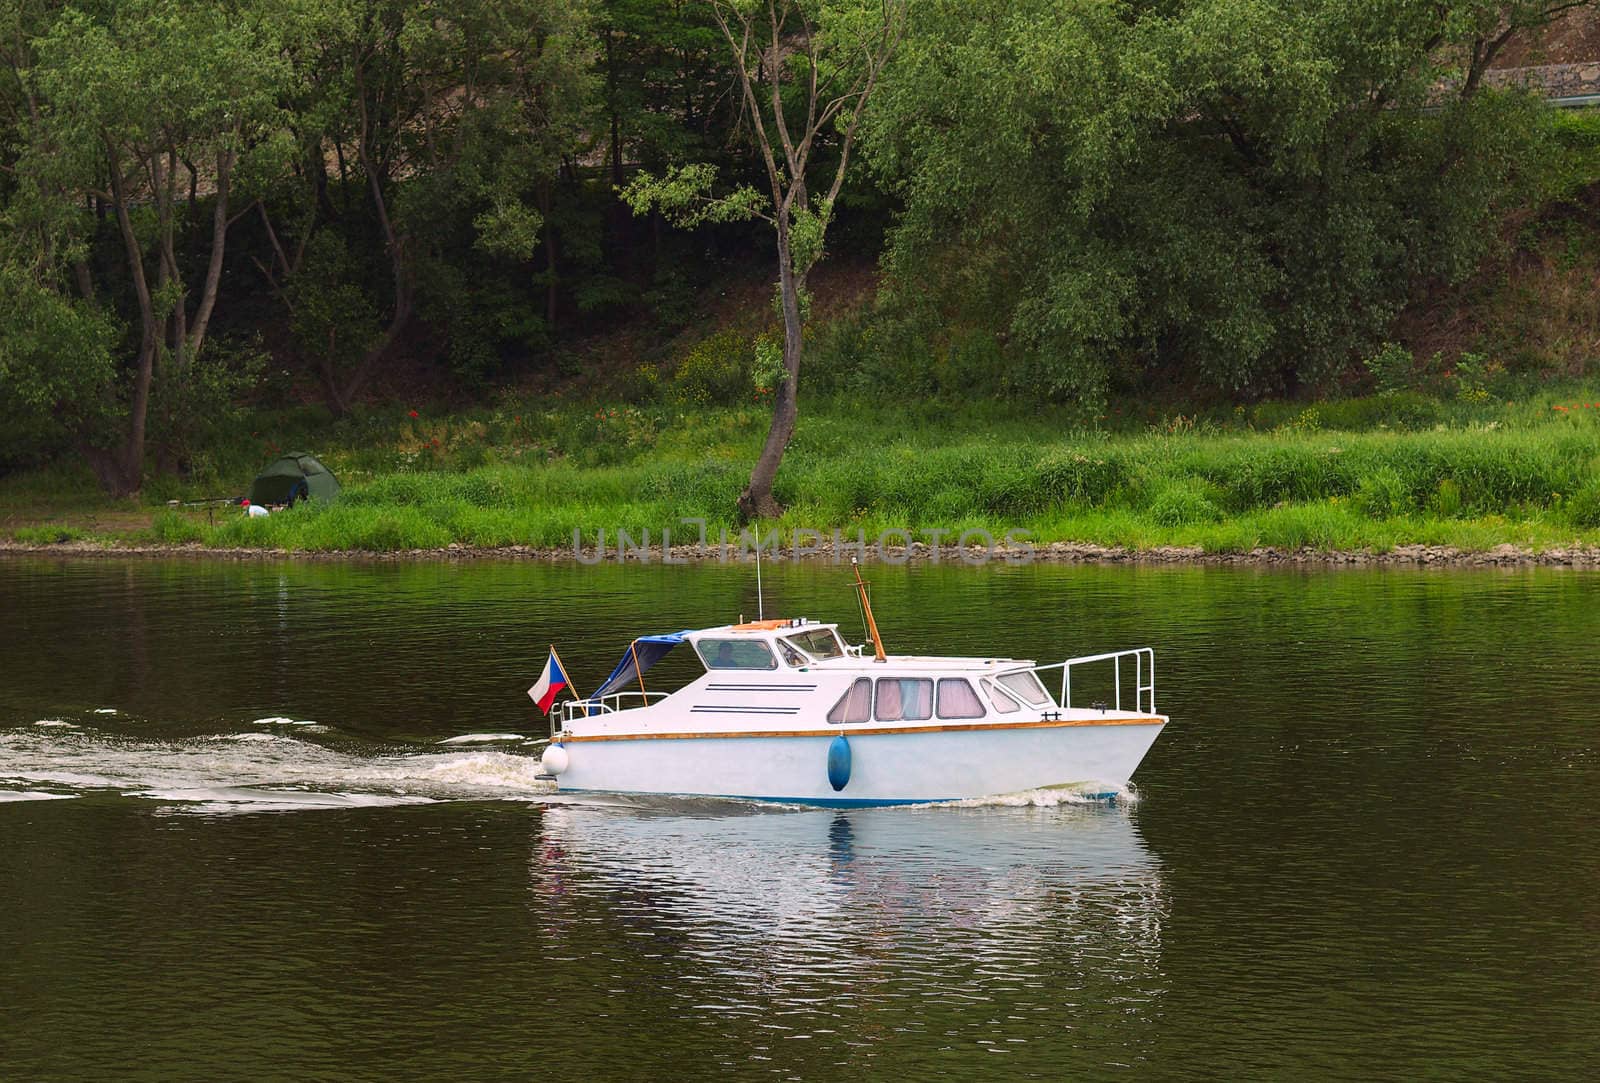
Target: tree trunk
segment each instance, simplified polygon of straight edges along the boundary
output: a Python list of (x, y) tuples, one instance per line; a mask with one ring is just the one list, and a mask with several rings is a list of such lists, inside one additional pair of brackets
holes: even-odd
[(210, 258), (201, 294), (192, 325), (188, 330), (186, 346), (188, 361), (197, 358), (202, 351), (219, 290), (226, 247), (226, 240), (230, 222), (229, 215), (231, 171), (236, 153), (230, 149), (218, 151), (216, 165), (216, 189)]
[(120, 498), (131, 496), (138, 492), (139, 484), (130, 482), (126, 473), (124, 460), (126, 449), (110, 449), (80, 445), (80, 451), (83, 455), (102, 490), (109, 496)]
[(358, 64), (355, 74), (360, 112), (360, 130), (356, 145), (359, 160), (366, 175), (373, 204), (385, 241), (386, 250), (390, 258), (394, 293), (392, 317), (382, 339), (365, 353), (348, 380), (341, 385), (333, 377), (324, 381), (329, 391), (328, 405), (337, 417), (348, 413), (376, 366), (387, 357), (409, 325), (412, 312), (413, 296), (406, 236), (400, 235), (390, 216), (383, 188), (383, 180), (371, 144), (372, 136), (362, 69)]
[(783, 357), (785, 376), (776, 393), (772, 423), (748, 485), (737, 501), (737, 508), (741, 521), (779, 517), (783, 510), (772, 495), (772, 487), (784, 453), (793, 435), (797, 419), (798, 378), (803, 340), (803, 328), (799, 297), (805, 278), (795, 273), (791, 261), (786, 220), (780, 220), (778, 235), (780, 299), (784, 317)]
[(334, 143), (339, 171), (341, 198), (347, 215), (350, 209), (350, 189), (347, 165), (342, 140), (335, 139)]
[(621, 158), (620, 111), (616, 100), (618, 79), (613, 31), (608, 30), (604, 36), (607, 73), (607, 106), (610, 117), (610, 150), (613, 184), (620, 188), (624, 180)]
[(335, 419), (341, 419), (349, 414), (355, 393), (359, 391), (358, 387), (348, 392), (340, 383), (334, 360), (336, 353), (336, 332), (330, 329), (326, 355), (319, 360), (318, 373), (324, 388), (326, 404)]
[(133, 390), (129, 407), (129, 428), (121, 452), (105, 451), (90, 456), (90, 463), (102, 485), (113, 496), (129, 496), (138, 492), (142, 484), (146, 424), (155, 360), (159, 347), (159, 332), (164, 320), (158, 322), (143, 265), (143, 251), (131, 222), (123, 183), (119, 156), (113, 150), (107, 156), (114, 199), (114, 210), (124, 242), (140, 311), (141, 341)]
[[(310, 170), (313, 183), (315, 204), (328, 221), (338, 221), (339, 214), (330, 198), (325, 153), (318, 142), (308, 147), (306, 154), (306, 166)], [(341, 175), (342, 173), (342, 148), (339, 153), (341, 158)]]

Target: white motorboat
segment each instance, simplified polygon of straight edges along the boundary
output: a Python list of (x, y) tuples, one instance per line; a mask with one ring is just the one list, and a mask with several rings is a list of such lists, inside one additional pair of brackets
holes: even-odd
[[(553, 733), (540, 762), (561, 791), (720, 796), (842, 807), (944, 802), (1055, 787), (1111, 796), (1123, 789), (1169, 719), (1155, 712), (1154, 650), (1137, 648), (1043, 664), (1023, 659), (886, 655), (857, 575), (872, 648), (846, 646), (835, 624), (801, 619), (774, 619), (639, 637), (593, 696), (562, 703), (551, 712)], [(705, 668), (702, 675), (670, 694), (648, 690), (643, 676), (656, 661), (686, 643)], [(1072, 706), (1073, 672), (1087, 666), (1105, 667), (1114, 683), (1107, 702)], [(545, 677), (534, 697), (554, 706)], [(1131, 676), (1131, 710), (1123, 706), (1124, 682)]]

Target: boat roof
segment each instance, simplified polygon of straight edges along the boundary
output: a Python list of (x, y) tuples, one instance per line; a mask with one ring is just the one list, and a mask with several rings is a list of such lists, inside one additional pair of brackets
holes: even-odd
[(708, 635), (746, 634), (759, 635), (777, 632), (790, 632), (804, 630), (829, 629), (837, 630), (837, 624), (832, 622), (823, 622), (805, 618), (772, 618), (686, 631), (682, 634), (692, 639), (698, 637)]
[[(675, 635), (693, 642), (703, 638), (745, 637), (768, 639), (797, 632), (821, 630), (838, 631), (838, 623), (812, 620), (808, 618), (776, 618), (684, 631)], [(900, 655), (888, 654), (886, 663), (932, 670), (1006, 670), (1034, 666), (1034, 660), (992, 657)], [(862, 654), (814, 660), (808, 664), (819, 668), (840, 669), (864, 669), (885, 664), (876, 662), (869, 651)]]

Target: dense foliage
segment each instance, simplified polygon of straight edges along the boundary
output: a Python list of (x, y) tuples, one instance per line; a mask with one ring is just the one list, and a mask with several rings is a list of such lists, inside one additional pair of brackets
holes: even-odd
[[(791, 22), (764, 22), (763, 0), (0, 0), (0, 470), (77, 453), (109, 493), (131, 493), (161, 473), (202, 475), (233, 409), (316, 397), (334, 418), (416, 386), (475, 400), (535, 375), (552, 387), (579, 374), (575, 343), (620, 326), (658, 342), (689, 323), (697, 290), (742, 275), (771, 280), (773, 235), (734, 210), (767, 215), (790, 286), (747, 336), (714, 352), (731, 376), (707, 382), (692, 339), (675, 357), (630, 357), (610, 386), (671, 399), (768, 397), (782, 414), (806, 386), (1004, 395), (1093, 404), (1110, 389), (1173, 386), (1244, 398), (1326, 386), (1351, 371), (1367, 386), (1404, 386), (1423, 362), (1388, 343), (1401, 307), (1480, 268), (1518, 216), (1557, 200), (1578, 204), (1600, 170), (1593, 125), (1556, 124), (1531, 96), (1492, 89), (1483, 75), (1500, 53), (1572, 4), (1531, 0), (917, 0), (901, 29), (897, 5), (854, 0), (772, 0)], [(876, 258), (888, 225), (883, 301), (830, 328), (806, 323), (806, 274), (824, 250)], [(844, 171), (863, 69), (875, 80), (857, 129), (872, 171)], [(674, 194), (699, 199), (715, 177), (723, 213), (662, 215)], [(891, 24), (898, 51), (851, 51)]]
[(1186, 0), (1157, 4), (1075, 0), (929, 0), (870, 120), (874, 159), (907, 203), (893, 251), (894, 278), (928, 321), (1003, 322), (1022, 379), (1043, 393), (1099, 394), (1110, 381), (1154, 369), (1183, 382), (1256, 395), (1318, 383), (1376, 344), (1394, 314), (1423, 284), (1465, 276), (1491, 249), (1502, 214), (1535, 198), (1547, 157), (1540, 107), (1527, 95), (1487, 91), (1480, 78), (1503, 32), (1548, 18), (1547, 6), (1404, 0)]

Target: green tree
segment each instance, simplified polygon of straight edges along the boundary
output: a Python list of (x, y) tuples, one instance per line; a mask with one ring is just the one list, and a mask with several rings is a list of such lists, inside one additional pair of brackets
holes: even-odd
[[(755, 218), (769, 222), (775, 233), (778, 271), (777, 298), (784, 322), (783, 379), (776, 391), (772, 425), (737, 509), (746, 519), (781, 515), (771, 487), (796, 424), (799, 370), (802, 355), (806, 276), (823, 253), (827, 228), (850, 163), (851, 153), (863, 113), (906, 29), (907, 4), (899, 0), (815, 0), (711, 0), (710, 11), (731, 53), (749, 133), (765, 170), (767, 192), (745, 185), (715, 196), (716, 168), (703, 163), (672, 168), (660, 177), (642, 172), (622, 193), (637, 214), (656, 206), (682, 225)], [(812, 170), (817, 170), (821, 195), (812, 197)], [(818, 164), (829, 149), (836, 155)]]
[[(105, 490), (118, 496), (141, 488), (152, 391), (157, 379), (182, 383), (200, 363), (219, 295), (227, 236), (232, 222), (233, 176), (242, 154), (277, 123), (276, 90), (284, 72), (266, 20), (214, 0), (133, 0), (90, 10), (17, 4), (8, 13), (24, 29), (8, 51), (13, 100), (26, 104), (17, 126), (16, 191), (11, 206), (13, 246), (32, 234), (41, 268), (60, 258), (74, 262), (79, 293), (109, 307), (117, 300), (94, 288), (77, 244), (93, 230), (79, 210), (91, 200), (115, 221), (138, 344), (123, 381), (100, 389), (106, 409), (79, 412), (80, 416), (120, 416), (120, 422), (81, 432), (80, 443)], [(188, 248), (178, 243), (185, 205), (193, 212), (202, 186), (211, 205), (210, 227)], [(55, 280), (46, 270), (31, 279), (42, 288)]]
[(93, 303), (72, 296), (58, 282), (39, 279), (40, 266), (15, 261), (14, 248), (0, 264), (0, 415), (7, 419), (0, 441), (0, 464), (41, 461), (86, 431), (93, 431), (108, 421), (101, 414), (110, 404), (103, 394), (116, 375), (113, 356), (118, 327)]
[[(482, 327), (507, 321), (508, 298), (497, 313), (484, 311), (484, 300), (502, 296), (490, 283), (541, 250), (546, 260), (546, 317), (553, 317), (556, 249), (549, 223), (558, 175), (583, 148), (591, 90), (587, 9), (582, 0), (300, 0), (287, 37), (296, 75), (291, 107), (302, 155), (275, 179), (277, 216), (263, 215), (273, 258), (261, 268), (289, 310), (301, 350), (311, 358), (331, 410), (342, 415), (410, 338), (417, 317), (442, 328), (452, 351), (469, 353), (481, 343)], [(370, 291), (357, 284), (360, 266), (374, 249), (382, 252), (387, 289)], [(337, 162), (344, 208), (328, 197), (327, 161)], [(363, 192), (366, 214), (355, 215), (347, 203), (351, 191)], [(342, 235), (312, 246), (312, 238), (330, 229)], [(369, 221), (377, 236), (373, 245), (362, 228)], [(475, 256), (501, 265), (472, 266)]]
[(600, 0), (594, 11), (598, 89), (607, 140), (607, 160), (613, 185), (626, 183), (625, 164), (636, 161), (656, 169), (668, 162), (709, 161), (723, 151), (722, 141), (738, 114), (729, 107), (725, 79), (732, 76), (726, 46), (708, 7), (697, 0)]
[(906, 203), (888, 260), (899, 299), (931, 326), (952, 321), (991, 327), (1008, 339), (1008, 365), (1042, 395), (1095, 399), (1110, 381), (1157, 373), (1238, 393), (1257, 394), (1318, 383), (1380, 340), (1395, 312), (1421, 284), (1468, 274), (1492, 246), (1500, 214), (1527, 199), (1537, 168), (1542, 127), (1531, 99), (1484, 88), (1481, 69), (1514, 33), (1547, 19), (1563, 5), (1331, 0), (1187, 0), (1151, 7), (1091, 0), (928, 0), (863, 135), (870, 160)]

